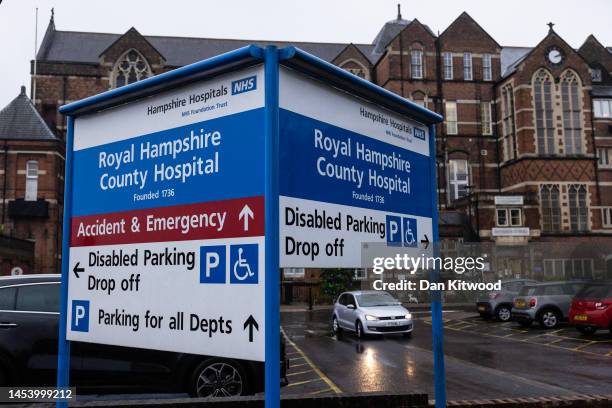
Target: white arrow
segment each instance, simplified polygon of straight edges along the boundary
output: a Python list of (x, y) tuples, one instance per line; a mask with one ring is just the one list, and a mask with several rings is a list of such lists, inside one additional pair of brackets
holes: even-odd
[(249, 226), (249, 217), (253, 219), (254, 219), (254, 214), (248, 205), (245, 204), (243, 208), (239, 214), (239, 219), (244, 219), (244, 230), (248, 232)]

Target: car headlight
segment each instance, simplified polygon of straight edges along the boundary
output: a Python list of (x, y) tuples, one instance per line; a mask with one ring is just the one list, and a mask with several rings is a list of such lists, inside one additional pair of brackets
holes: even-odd
[(379, 318), (375, 316), (370, 315), (366, 315), (366, 320), (371, 321), (375, 320), (379, 320)]
[(405, 316), (405, 319), (411, 319), (412, 317), (411, 313), (407, 313)]

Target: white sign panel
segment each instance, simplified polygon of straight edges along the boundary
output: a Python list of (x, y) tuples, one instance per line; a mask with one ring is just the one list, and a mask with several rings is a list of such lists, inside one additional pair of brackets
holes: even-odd
[(407, 118), (281, 66), (280, 79), (280, 240), (281, 244), (280, 263), (282, 267), (333, 267), (362, 268), (361, 250), (362, 244), (380, 242), (407, 247), (421, 246), (432, 238), (432, 190), (435, 176), (431, 175), (428, 127)]
[(264, 239), (264, 131), (264, 75), (261, 65), (96, 113), (75, 119), (73, 166), (73, 201), (68, 302), (67, 339), (79, 341), (264, 361), (264, 315), (265, 256)]

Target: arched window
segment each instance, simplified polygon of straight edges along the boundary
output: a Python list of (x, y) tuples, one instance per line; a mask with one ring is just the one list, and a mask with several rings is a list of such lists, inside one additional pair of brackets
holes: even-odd
[(568, 195), (570, 215), (570, 226), (572, 231), (584, 231), (588, 230), (588, 218), (587, 195), (587, 190), (585, 185), (579, 184), (581, 185), (572, 185), (568, 186)]
[(581, 100), (580, 96), (581, 88), (578, 77), (573, 71), (567, 70), (561, 76), (561, 94), (563, 113), (564, 144), (565, 148), (565, 154), (579, 154), (583, 153), (581, 114)]
[(533, 92), (535, 113), (538, 154), (552, 154), (556, 153), (554, 141), (553, 99), (553, 79), (549, 72), (541, 68), (533, 77)]
[(412, 93), (411, 98), (412, 101), (421, 106), (426, 107), (427, 107), (428, 98), (425, 92), (419, 90)]
[(339, 67), (347, 71), (364, 79), (369, 80), (369, 76), (368, 69), (361, 63), (353, 59), (349, 59), (341, 63)]
[(515, 110), (514, 103), (514, 94), (512, 86), (509, 84), (502, 89), (502, 104), (503, 138), (503, 160), (505, 161), (515, 159), (518, 154), (515, 129), (515, 121), (514, 114)]
[(113, 69), (112, 76), (112, 85), (114, 88), (123, 86), (146, 78), (152, 75), (152, 72), (148, 63), (144, 56), (134, 49), (130, 49), (119, 58)]

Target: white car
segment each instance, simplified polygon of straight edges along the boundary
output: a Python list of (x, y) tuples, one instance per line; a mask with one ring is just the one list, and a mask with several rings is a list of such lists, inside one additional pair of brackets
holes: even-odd
[(413, 330), (413, 322), (411, 313), (396, 299), (388, 293), (383, 291), (354, 291), (342, 293), (338, 298), (334, 306), (332, 318), (332, 329), (336, 335), (343, 330), (353, 331), (359, 339), (366, 335), (401, 334), (405, 336), (410, 336)]

